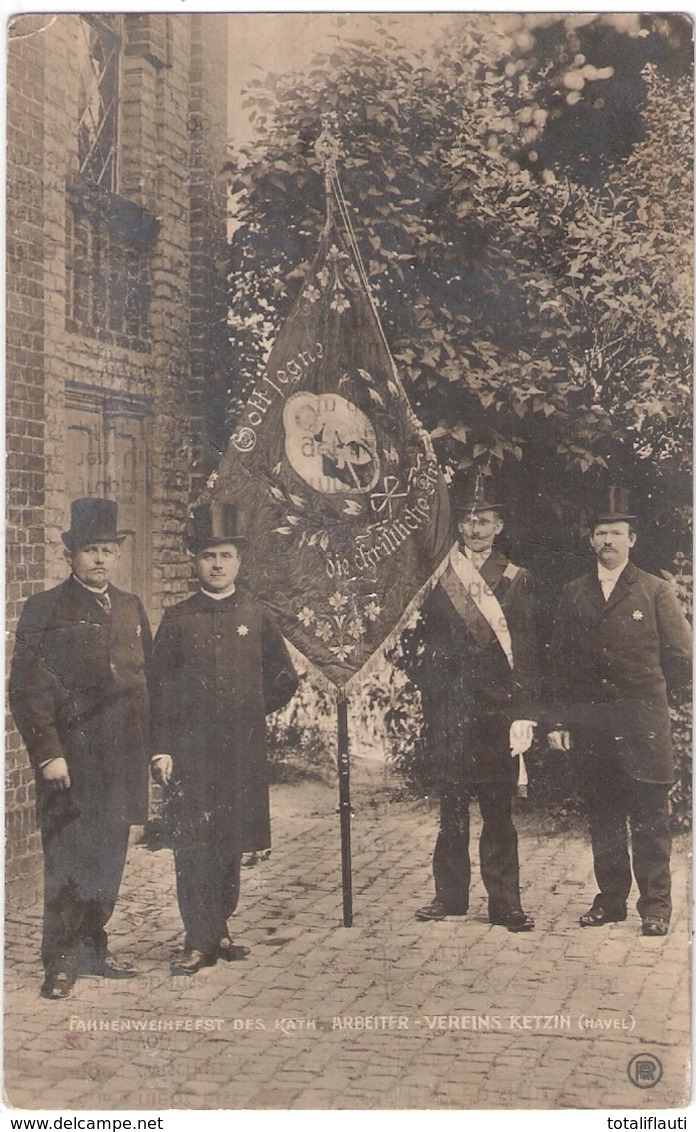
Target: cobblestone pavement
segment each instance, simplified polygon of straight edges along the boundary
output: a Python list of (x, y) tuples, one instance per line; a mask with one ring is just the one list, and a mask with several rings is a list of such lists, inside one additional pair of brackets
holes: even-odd
[[(524, 906), (536, 916), (536, 932), (517, 936), (487, 923), (484, 891), (475, 872), (470, 915), (430, 924), (415, 921), (414, 910), (432, 897), (430, 862), (438, 815), (432, 802), (403, 800), (381, 765), (356, 759), (353, 775), (353, 928), (343, 928), (336, 790), (319, 782), (277, 786), (271, 790), (275, 847), (269, 860), (244, 870), (241, 905), (233, 921), (234, 938), (252, 948), (248, 960), (207, 969), (192, 978), (169, 976), (169, 959), (181, 940), (170, 852), (133, 844), (111, 933), (113, 950), (136, 961), (143, 975), (127, 983), (81, 978), (70, 1000), (54, 1003), (39, 999), (39, 909), (16, 915), (6, 927), (5, 1092), (9, 1105), (26, 1109), (133, 1110), (210, 1109), (667, 1109), (688, 1103), (689, 988), (688, 838), (676, 838), (674, 853), (675, 918), (667, 939), (643, 939), (634, 908), (625, 923), (580, 931), (577, 920), (594, 895), (589, 847), (580, 824), (562, 833), (522, 803), (518, 805)], [(642, 1084), (629, 1080), (629, 1061), (644, 1053), (632, 1070)]]

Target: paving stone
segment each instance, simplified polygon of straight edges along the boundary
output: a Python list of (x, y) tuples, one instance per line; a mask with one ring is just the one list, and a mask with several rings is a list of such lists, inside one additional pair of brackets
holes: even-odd
[[(240, 908), (232, 923), (234, 937), (253, 948), (248, 961), (219, 965), (191, 978), (171, 978), (168, 964), (183, 935), (176, 905), (171, 853), (132, 845), (111, 932), (113, 946), (136, 962), (142, 975), (125, 983), (81, 978), (67, 1003), (47, 1003), (39, 999), (39, 915), (28, 909), (7, 924), (6, 1089), (10, 1105), (39, 1108), (36, 1080), (65, 1108), (400, 1108), (669, 1107), (685, 1097), (690, 1018), (685, 984), (688, 970), (688, 843), (674, 839), (675, 917), (670, 937), (644, 941), (634, 911), (625, 923), (583, 932), (576, 921), (595, 893), (590, 852), (583, 828), (538, 837), (538, 816), (521, 810), (518, 817), (525, 906), (534, 911), (537, 929), (519, 937), (488, 925), (486, 897), (475, 870), (468, 917), (421, 925), (413, 913), (432, 893), (430, 863), (438, 815), (432, 803), (395, 801), (385, 770), (359, 760), (354, 775), (354, 928), (343, 928), (334, 790), (317, 783), (272, 788), (272, 812), (277, 845), (269, 860), (243, 871)], [(652, 1050), (664, 1062), (666, 1085), (639, 1093), (627, 1078), (627, 1063), (638, 1048)], [(510, 1019), (556, 1015), (571, 1016), (571, 1030), (515, 1029)], [(636, 1019), (633, 1030), (582, 1029), (579, 1018)], [(478, 1018), (496, 1019), (497, 1029), (476, 1028)], [(400, 1015), (407, 1019), (407, 1029), (389, 1028)], [(473, 813), (473, 842), (481, 826)]]

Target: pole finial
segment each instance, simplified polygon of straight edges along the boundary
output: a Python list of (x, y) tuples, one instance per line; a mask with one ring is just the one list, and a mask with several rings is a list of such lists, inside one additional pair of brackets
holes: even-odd
[(333, 196), (332, 181), (337, 178), (336, 163), (339, 152), (338, 140), (330, 131), (325, 120), (322, 118), (322, 131), (315, 143), (315, 154), (323, 166), (326, 207), (326, 220), (324, 232), (328, 233), (331, 227), (333, 214)]
[(325, 126), (315, 143), (315, 153), (326, 169), (328, 169), (335, 165), (337, 159), (339, 154), (339, 148), (337, 139)]

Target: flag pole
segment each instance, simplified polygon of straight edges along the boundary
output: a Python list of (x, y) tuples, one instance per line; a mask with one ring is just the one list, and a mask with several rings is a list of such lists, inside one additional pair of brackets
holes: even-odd
[(330, 228), (333, 212), (333, 200), (332, 177), (335, 173), (338, 153), (338, 142), (328, 130), (324, 127), (320, 135), (315, 142), (315, 152), (318, 158), (322, 162), (324, 170), (325, 203), (326, 213), (325, 230)]
[[(348, 706), (345, 690), (338, 687), (336, 697), (337, 719), (337, 765), (339, 785), (339, 803), (341, 850), (343, 911), (343, 926), (348, 928), (353, 926), (351, 856), (351, 823)], [(332, 181), (338, 154), (338, 144), (325, 125), (315, 144), (315, 153), (324, 166), (325, 199), (326, 209), (326, 230), (330, 227), (333, 212)]]
[(337, 693), (337, 759), (339, 786), (339, 799), (342, 875), (343, 909), (343, 927), (353, 927), (351, 859), (351, 815), (350, 792), (350, 770), (348, 740), (348, 711), (347, 698), (344, 689), (338, 688)]

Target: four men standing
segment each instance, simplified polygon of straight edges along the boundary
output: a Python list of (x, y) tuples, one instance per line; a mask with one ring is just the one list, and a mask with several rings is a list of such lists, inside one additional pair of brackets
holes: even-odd
[[(19, 622), (9, 690), (11, 708), (34, 767), (44, 860), (43, 998), (65, 998), (81, 971), (114, 978), (131, 977), (135, 970), (108, 952), (106, 928), (118, 895), (131, 825), (147, 817), (147, 758), (165, 793), (165, 810), (174, 845), (177, 894), (185, 932), (184, 950), (172, 972), (190, 975), (220, 959), (241, 959), (248, 953), (229, 938), (227, 921), (238, 903), (241, 853), (270, 845), (265, 716), (288, 702), (298, 682), (286, 645), (269, 612), (236, 582), (246, 540), (237, 532), (235, 508), (215, 502), (195, 509), (188, 541), (200, 589), (164, 614), (150, 666), (151, 635), (140, 599), (114, 588), (111, 579), (125, 533), (117, 530), (117, 503), (88, 497), (72, 503), (70, 530), (62, 535), (72, 575), (58, 587), (28, 600)], [(635, 541), (634, 517), (614, 502), (597, 517), (590, 540), (598, 567), (566, 587), (556, 618), (550, 658), (551, 704), (544, 713), (550, 748), (577, 751), (587, 796), (598, 895), (579, 923), (590, 927), (624, 919), (631, 882), (627, 821), (644, 936), (666, 935), (671, 914), (668, 793), (674, 774), (666, 689), (689, 680), (691, 631), (670, 584), (635, 567), (628, 558)], [(535, 607), (532, 578), (493, 547), (503, 525), (504, 506), (478, 492), (472, 497), (456, 478), (451, 498), (459, 537), (439, 581), (423, 606), (423, 664), (418, 674), (428, 746), (440, 788), (440, 826), (433, 859), (435, 900), (415, 913), (423, 921), (466, 915), (470, 898), (469, 804), (477, 796), (483, 820), (479, 856), (491, 923), (515, 932), (532, 930), (535, 922), (521, 909), (518, 855), (511, 800), (539, 714), (539, 675)], [(147, 671), (152, 695), (152, 739), (149, 743)]]

